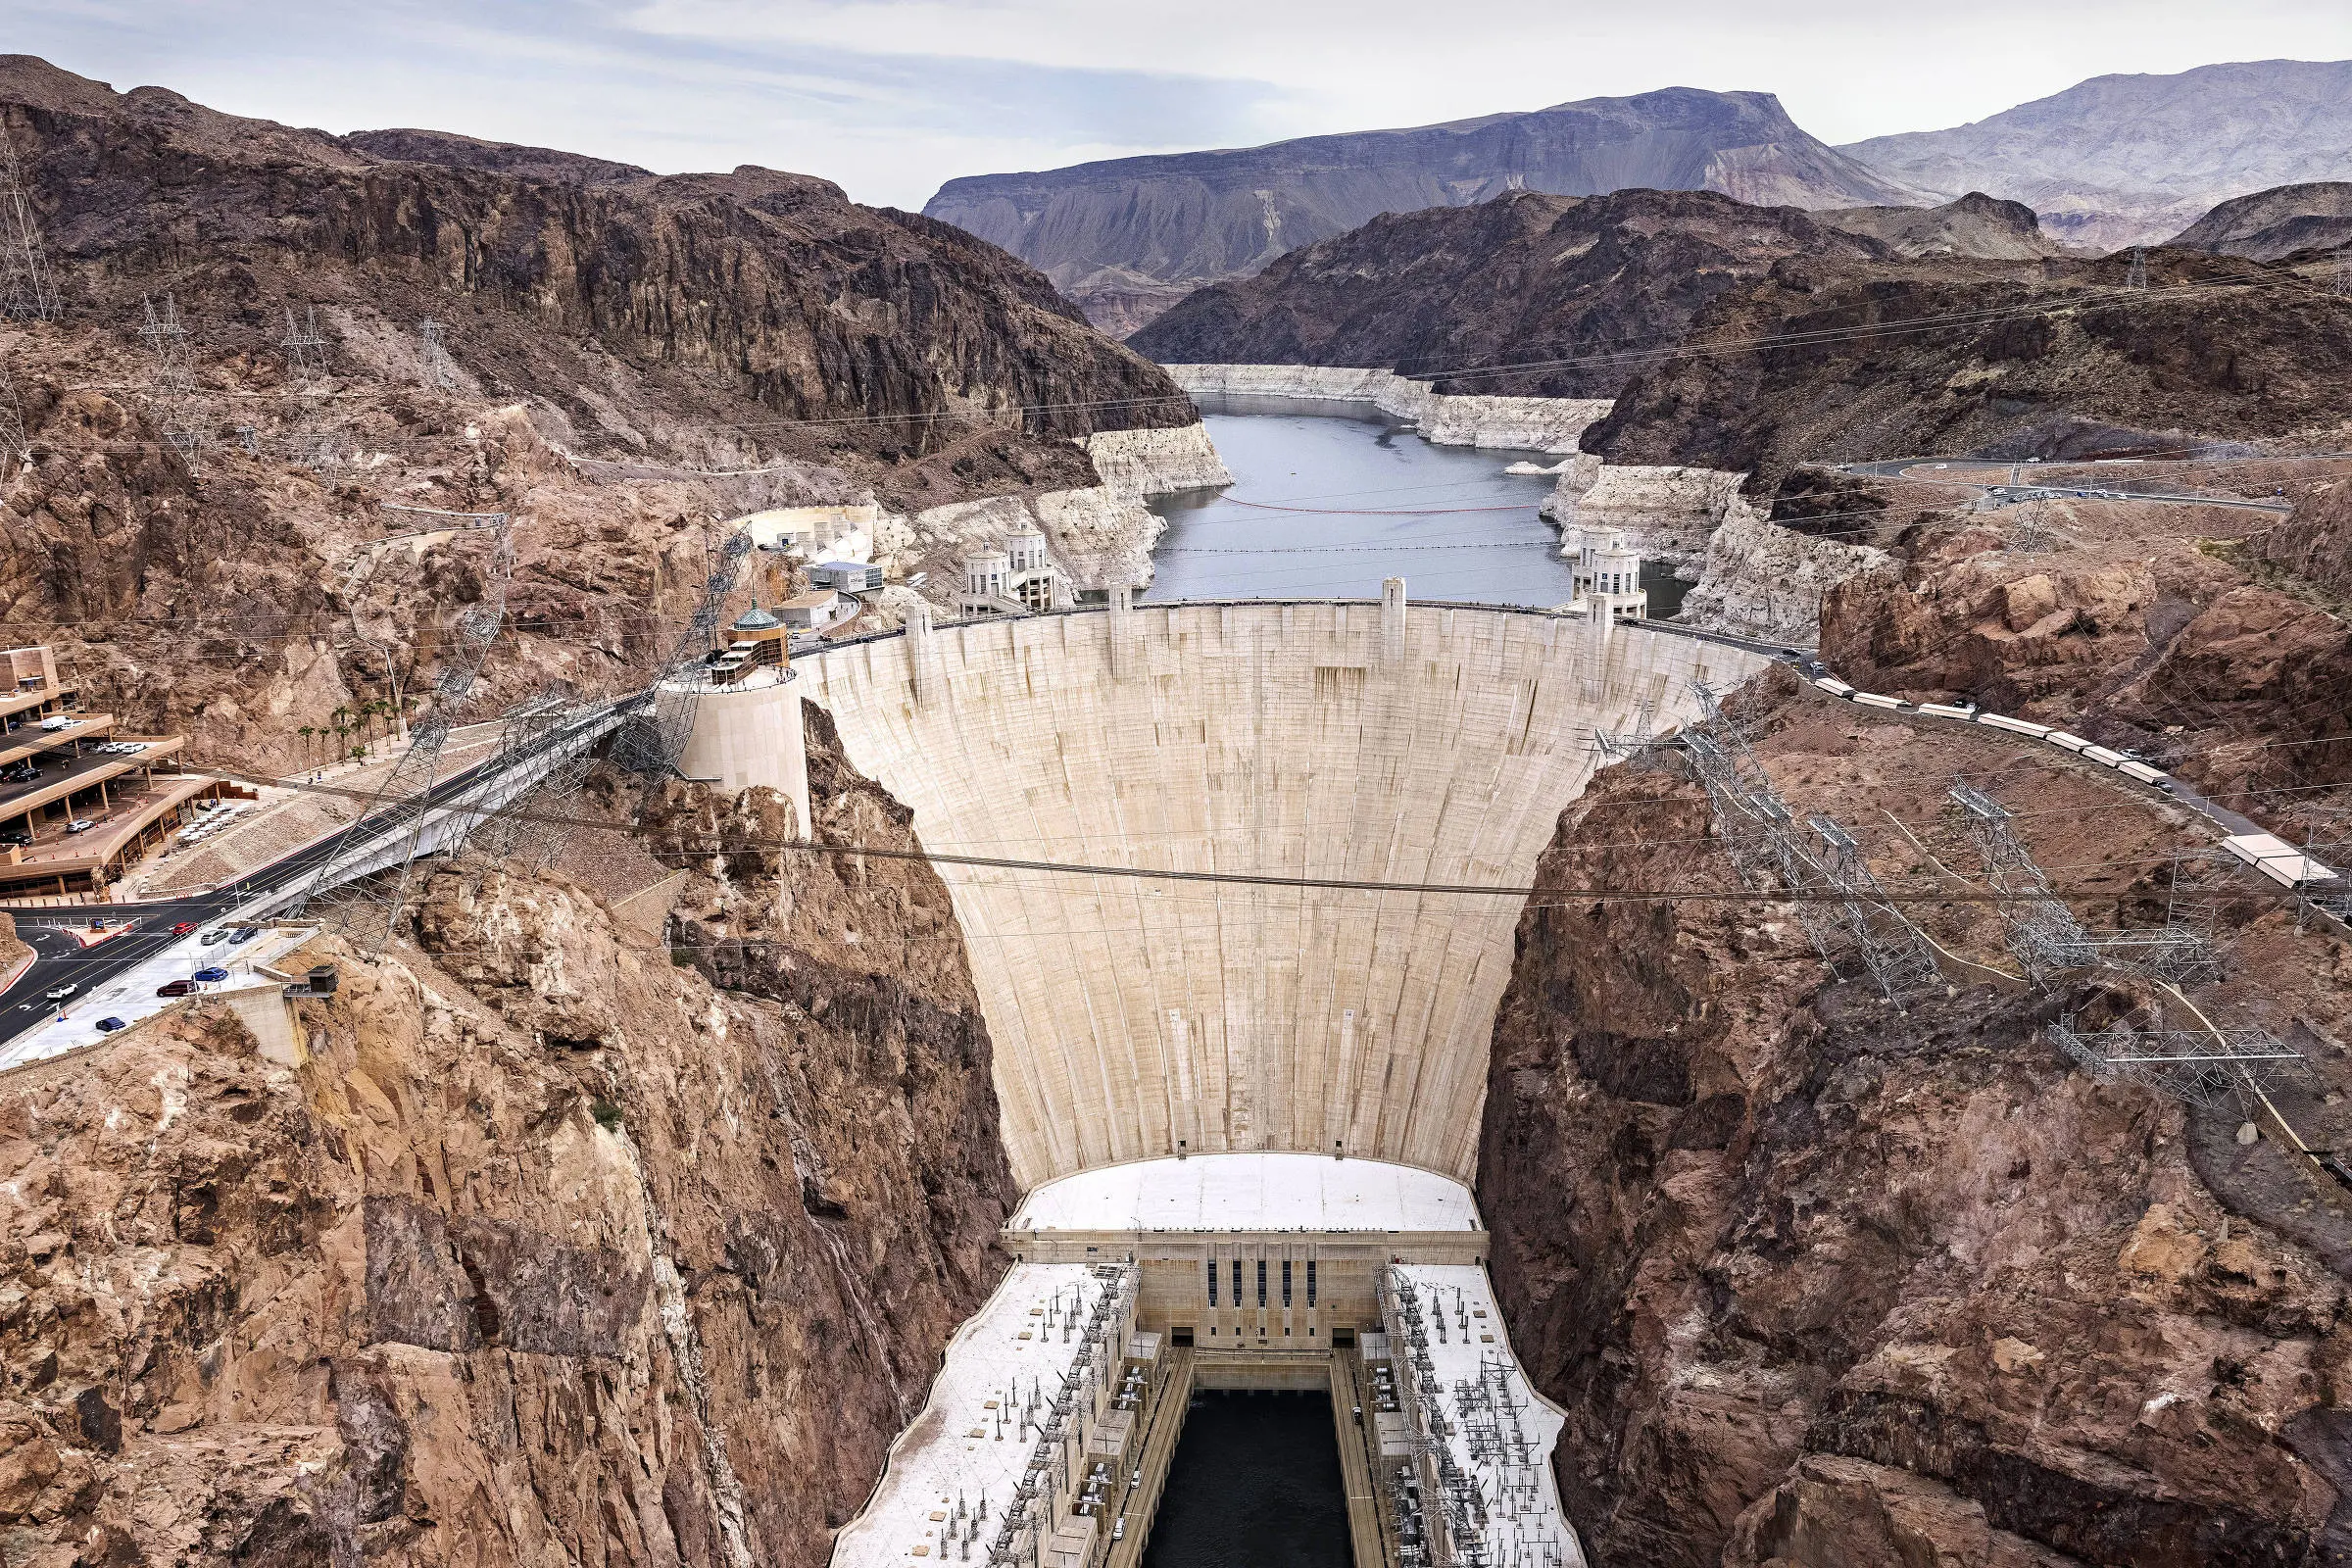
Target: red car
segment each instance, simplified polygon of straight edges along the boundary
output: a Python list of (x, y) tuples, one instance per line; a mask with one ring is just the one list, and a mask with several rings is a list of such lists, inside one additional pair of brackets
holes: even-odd
[(175, 937), (189, 935), (197, 929), (195, 922), (183, 921), (175, 924), (172, 927), (171, 934)]
[(159, 997), (172, 998), (188, 996), (195, 990), (193, 982), (183, 979), (169, 981), (159, 987), (157, 993)]

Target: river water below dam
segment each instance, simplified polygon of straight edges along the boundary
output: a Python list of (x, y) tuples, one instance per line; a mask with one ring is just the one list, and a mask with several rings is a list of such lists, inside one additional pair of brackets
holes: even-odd
[[(1534, 606), (1563, 605), (1573, 593), (1570, 565), (1558, 553), (1559, 534), (1537, 511), (1555, 482), (1549, 475), (1509, 475), (1502, 470), (1514, 461), (1556, 464), (1557, 456), (1432, 445), (1367, 405), (1229, 396), (1200, 399), (1205, 425), (1236, 482), (1229, 487), (1160, 497), (1150, 505), (1169, 525), (1153, 553), (1154, 576), (1143, 599), (1378, 598), (1384, 577), (1402, 576), (1411, 599)], [(1685, 589), (1663, 562), (1643, 564), (1652, 615), (1672, 614)]]
[(1195, 1393), (1142, 1568), (1350, 1568), (1353, 1557), (1331, 1399), (1322, 1393), (1219, 1391)]

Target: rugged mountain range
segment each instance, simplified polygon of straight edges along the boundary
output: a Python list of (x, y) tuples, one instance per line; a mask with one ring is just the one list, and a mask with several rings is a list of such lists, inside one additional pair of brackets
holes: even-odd
[(1582, 196), (1635, 187), (1717, 191), (1748, 202), (1808, 208), (1921, 201), (1916, 192), (1846, 158), (1798, 128), (1770, 94), (1672, 88), (1624, 98), (1602, 98), (1419, 127), (1303, 138), (1252, 148), (1116, 160), (1041, 172), (974, 176), (948, 181), (925, 207), (926, 215), (970, 230), (1034, 264), (1106, 328), (1132, 330), (1193, 287), (1256, 271), (1283, 254), (1354, 228), (1379, 214), (1476, 204), (1512, 190)]
[[(295, 766), (294, 727), (389, 690), (380, 656), (294, 635), (360, 612), (335, 586), (384, 525), (384, 502), (516, 514), (518, 636), (495, 660), (483, 696), (494, 703), (558, 675), (593, 692), (658, 657), (705, 569), (703, 521), (786, 503), (877, 500), (897, 510), (1096, 482), (1088, 458), (1068, 439), (1097, 429), (1191, 421), (1190, 405), (1157, 368), (1089, 327), (1038, 272), (963, 231), (917, 217), (858, 207), (827, 181), (760, 169), (661, 179), (624, 165), (412, 129), (339, 137), (218, 113), (156, 86), (122, 94), (26, 56), (0, 58), (0, 117), (14, 141), (66, 300), (60, 320), (13, 323), (0, 342), (29, 435), (30, 467), (9, 465), (0, 545), (0, 607), (20, 639), (52, 637), (129, 722), (193, 732), (212, 755), (256, 765)], [(370, 586), (374, 643), (427, 666), (451, 605), (440, 576), (476, 567), (435, 556)], [(142, 335), (145, 299), (178, 319), (186, 385), (175, 391)], [(317, 330), (319, 376), (298, 396), (288, 312)], [(439, 321), (446, 358), (427, 363), (418, 324)], [(1041, 406), (1027, 420), (986, 411)]]
[(1628, 191), (1587, 199), (1516, 194), (1478, 206), (1383, 217), (1350, 233), (1288, 255), (1256, 276), (1202, 288), (1131, 340), (1162, 363), (1274, 363), (1374, 368), (1429, 377), (1444, 392), (1617, 398), (1613, 414), (1585, 433), (1585, 447), (1620, 464), (1694, 466), (1748, 472), (1767, 490), (1806, 460), (1979, 450), (2016, 456), (2111, 455), (2328, 430), (2352, 416), (2352, 309), (2308, 276), (2182, 251), (2151, 253), (2151, 289), (2127, 289), (2128, 260), (2057, 255), (2027, 208), (1975, 194), (1935, 210), (1800, 211), (1752, 207), (1705, 192)]
[(1585, 434), (1586, 447), (1619, 464), (1687, 464), (1752, 473), (1751, 486), (1769, 492), (1796, 466), (1904, 454), (1977, 452), (2004, 458), (2092, 458), (2303, 437), (2333, 446), (2352, 417), (2352, 304), (2285, 269), (2165, 250), (2148, 255), (2149, 288), (2130, 288), (2125, 257), (2016, 265), (1925, 260), (1784, 266), (1764, 280), (1726, 290), (1692, 320), (1689, 341), (1759, 343), (1739, 353), (1674, 353), (1639, 367), (1609, 415)]
[(2181, 229), (2218, 202), (2278, 185), (2343, 177), (2352, 168), (2352, 61), (2325, 63), (2278, 60), (2213, 65), (2171, 75), (2107, 75), (1958, 127), (1875, 137), (1839, 148), (1890, 179), (1948, 198), (1972, 189), (2023, 202), (2039, 213), (2044, 227), (2069, 244), (2100, 250), (2158, 241)]
[(2224, 202), (2167, 243), (2176, 246), (2265, 261), (2280, 260), (2300, 252), (2340, 250), (2352, 245), (2352, 182), (2319, 182), (2278, 187)]
[(1711, 192), (1635, 189), (1592, 198), (1511, 192), (1480, 205), (1382, 216), (1347, 234), (1290, 253), (1255, 276), (1214, 284), (1192, 295), (1133, 337), (1131, 345), (1164, 363), (1298, 364), (1387, 368), (1409, 374), (1567, 360), (1579, 362), (1507, 374), (1476, 373), (1443, 381), (1445, 390), (1578, 397), (1613, 397), (1633, 370), (1625, 349), (1678, 340), (1707, 302), (1740, 281), (1761, 278), (1785, 258), (1815, 253), (1858, 261), (1886, 254), (1883, 245), (1836, 229), (1793, 208), (1756, 208)]

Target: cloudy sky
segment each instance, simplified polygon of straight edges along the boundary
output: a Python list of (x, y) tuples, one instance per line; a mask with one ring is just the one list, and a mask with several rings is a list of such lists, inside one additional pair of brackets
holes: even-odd
[(1964, 122), (2103, 73), (2173, 72), (2223, 60), (2352, 58), (2352, 4), (2302, 0), (1983, 0), (1968, 6), (1901, 7), (1879, 0), (1691, 0), (1666, 7), (1531, 0), (10, 0), (0, 43), (122, 88), (160, 83), (220, 109), (339, 131), (413, 124), (602, 155), (667, 172), (753, 163), (832, 177), (859, 200), (917, 208), (944, 178), (1147, 152), (1250, 144), (1298, 134), (1417, 123), (1671, 85), (1776, 91), (1801, 126), (1832, 142)]

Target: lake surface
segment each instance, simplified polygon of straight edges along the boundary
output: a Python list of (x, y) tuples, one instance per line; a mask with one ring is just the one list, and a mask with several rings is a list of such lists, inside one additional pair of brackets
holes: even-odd
[(1155, 576), (1143, 599), (1378, 598), (1385, 577), (1403, 576), (1410, 599), (1546, 606), (1566, 603), (1573, 593), (1570, 565), (1558, 557), (1558, 534), (1536, 511), (1554, 485), (1550, 476), (1511, 476), (1500, 471), (1513, 461), (1558, 462), (1541, 454), (1433, 446), (1360, 404), (1316, 405), (1306, 414), (1296, 401), (1228, 398), (1204, 405), (1204, 423), (1237, 483), (1225, 489), (1162, 497), (1150, 504), (1170, 524), (1153, 554)]
[(1353, 1554), (1331, 1399), (1324, 1392), (1199, 1392), (1194, 1394), (1141, 1568), (1351, 1568)]

